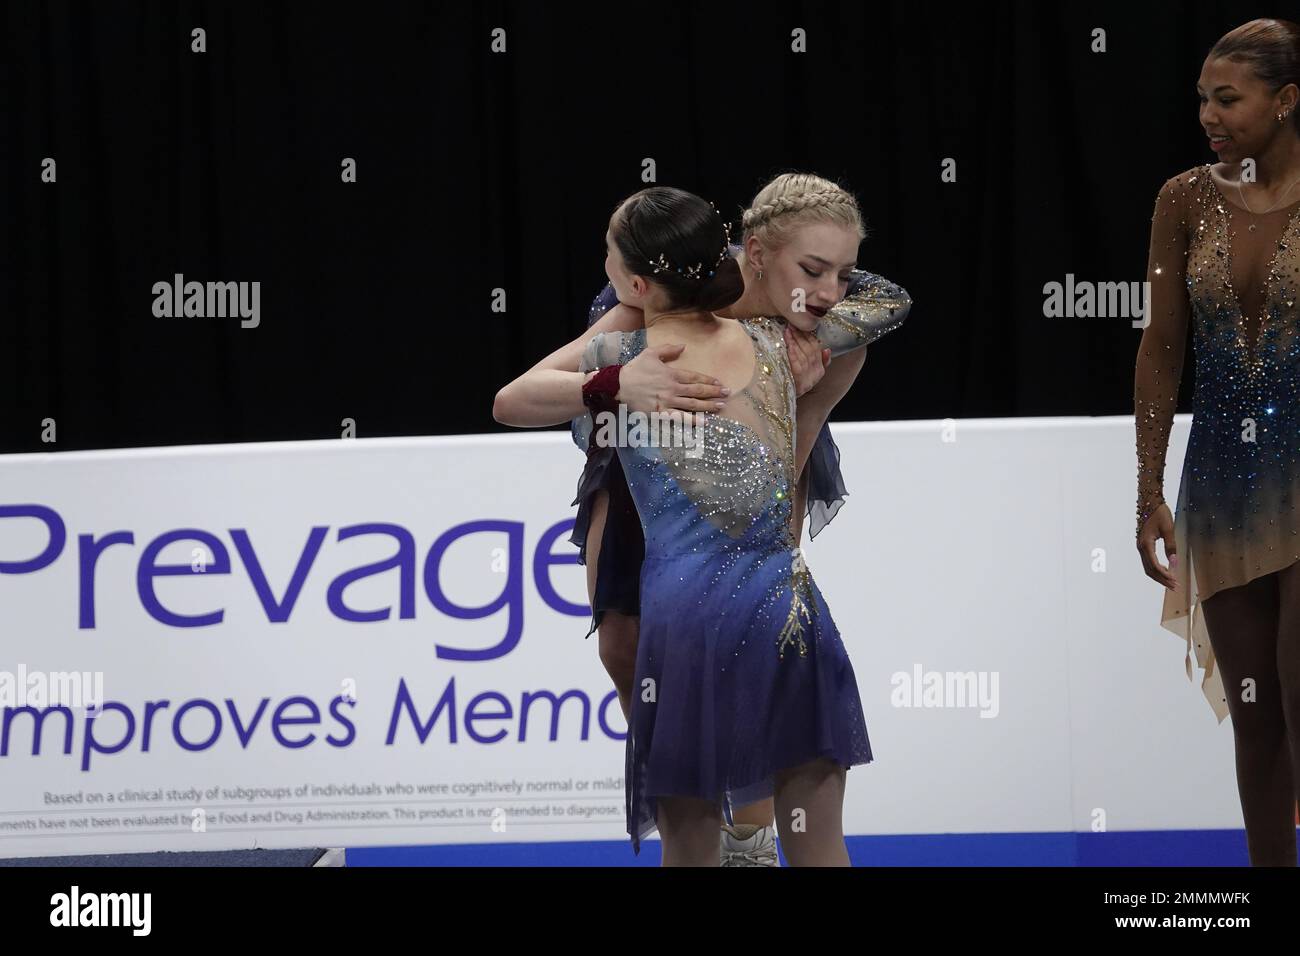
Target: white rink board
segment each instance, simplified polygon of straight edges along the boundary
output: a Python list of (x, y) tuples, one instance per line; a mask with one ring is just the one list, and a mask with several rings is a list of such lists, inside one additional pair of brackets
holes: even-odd
[[(0, 507), (40, 505), (49, 519), (0, 517), (0, 672), (102, 672), (106, 709), (91, 721), (81, 710), (47, 713), (37, 756), (31, 712), (12, 713), (0, 771), (0, 856), (304, 846), (358, 846), (624, 839), (622, 717), (587, 630), (583, 568), (544, 559), (575, 553), (566, 538), (581, 457), (563, 432), (479, 436), (224, 445), (0, 457)], [(1181, 642), (1158, 626), (1162, 590), (1143, 576), (1133, 545), (1134, 452), (1132, 418), (963, 420), (947, 442), (940, 422), (835, 424), (850, 500), (805, 552), (854, 660), (876, 761), (850, 771), (844, 825), (850, 834), (1089, 831), (1100, 812), (1109, 830), (1240, 827), (1230, 734), (1183, 672)], [(980, 707), (895, 707), (895, 675), (917, 671), (982, 674), (996, 690), (996, 716), (980, 717)], [(1167, 497), (1173, 501), (1189, 421), (1179, 416), (1171, 445)], [(67, 540), (44, 568), (22, 570), (50, 545), (50, 526), (62, 524)], [(365, 575), (330, 597), (339, 575), (398, 556), (397, 565)], [(216, 544), (179, 536), (151, 558), (145, 551), (161, 534), (206, 531)], [(207, 570), (159, 576), (151, 566), (191, 564), (198, 546)], [(218, 613), (221, 622), (185, 627), (158, 618)], [(489, 605), (504, 594), (505, 607), (471, 620), (451, 609)], [(118, 532), (132, 536), (99, 552), (87, 542)], [(456, 532), (477, 521), (512, 529)], [(343, 606), (381, 619), (348, 620)]]

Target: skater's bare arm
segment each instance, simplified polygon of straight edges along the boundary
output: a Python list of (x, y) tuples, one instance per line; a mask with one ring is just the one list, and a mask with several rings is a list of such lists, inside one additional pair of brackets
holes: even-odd
[[(593, 373), (579, 373), (579, 361), (589, 341), (598, 333), (609, 331), (633, 331), (644, 326), (641, 311), (619, 304), (609, 310), (581, 336), (554, 352), (497, 393), (492, 414), (497, 422), (518, 427), (542, 427), (564, 423), (587, 412), (582, 397), (582, 386)], [(717, 411), (723, 394), (721, 384), (716, 378), (684, 368), (671, 368), (664, 363), (676, 358), (685, 350), (679, 343), (646, 348), (619, 372), (619, 401), (638, 411)]]

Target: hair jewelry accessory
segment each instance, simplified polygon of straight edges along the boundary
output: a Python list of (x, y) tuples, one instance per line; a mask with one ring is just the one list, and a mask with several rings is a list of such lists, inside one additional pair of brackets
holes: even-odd
[[(675, 267), (667, 260), (665, 254), (661, 252), (657, 258), (649, 260), (650, 264), (654, 266), (653, 274), (657, 274), (662, 271), (674, 272), (688, 279), (711, 278), (716, 274), (716, 270), (729, 255), (731, 240), (731, 223), (724, 221), (723, 225), (725, 237), (723, 246), (718, 256), (710, 265), (707, 275), (704, 271), (704, 262), (697, 262), (694, 266)], [(710, 202), (716, 214), (718, 209)]]

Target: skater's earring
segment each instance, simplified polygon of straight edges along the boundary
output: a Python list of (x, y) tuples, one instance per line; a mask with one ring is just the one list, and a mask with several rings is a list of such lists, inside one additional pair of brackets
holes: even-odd
[(762, 280), (763, 276), (763, 273), (761, 269), (756, 270), (756, 280)]

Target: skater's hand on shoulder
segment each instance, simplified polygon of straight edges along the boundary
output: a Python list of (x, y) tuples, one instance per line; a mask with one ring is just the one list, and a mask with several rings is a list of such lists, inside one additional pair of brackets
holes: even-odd
[(634, 411), (649, 413), (657, 411), (714, 412), (720, 410), (729, 391), (716, 378), (687, 369), (670, 367), (665, 363), (679, 357), (686, 347), (681, 343), (655, 346), (648, 346), (622, 368), (619, 374), (619, 391), (616, 399)]
[[(1146, 520), (1138, 535), (1137, 546), (1146, 575), (1167, 588), (1175, 589), (1177, 585), (1176, 571), (1178, 558), (1176, 550), (1173, 514), (1166, 503), (1161, 503)], [(1165, 553), (1171, 563), (1167, 566), (1160, 564), (1157, 557), (1156, 540), (1163, 540)]]
[(784, 329), (784, 337), (797, 397), (801, 397), (815, 387), (822, 378), (831, 361), (831, 350), (822, 348), (815, 333), (802, 331), (787, 324)]

